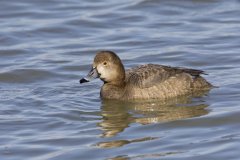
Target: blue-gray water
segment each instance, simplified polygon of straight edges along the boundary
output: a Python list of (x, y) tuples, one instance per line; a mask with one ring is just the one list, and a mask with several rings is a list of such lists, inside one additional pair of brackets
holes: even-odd
[[(119, 160), (160, 159), (188, 160), (217, 159), (239, 159), (240, 137), (240, 30), (240, 0), (234, 0), (133, 0), (111, 1), (112, 0), (97, 1), (81, 0), (0, 0), (0, 160), (52, 160), (103, 159)], [(205, 70), (209, 74), (204, 77), (217, 87), (204, 96), (191, 99), (180, 99), (168, 103), (155, 101), (145, 102), (124, 103), (115, 101), (102, 101), (99, 97), (99, 92), (102, 82), (96, 80), (91, 83), (80, 85), (78, 80), (89, 71), (96, 51), (106, 49), (115, 51), (121, 57), (126, 68), (147, 63), (152, 63), (193, 68)]]

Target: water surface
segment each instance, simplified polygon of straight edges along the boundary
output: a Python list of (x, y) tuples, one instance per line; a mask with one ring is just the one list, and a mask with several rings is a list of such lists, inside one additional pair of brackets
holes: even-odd
[[(240, 135), (239, 117), (240, 61), (240, 1), (236, 0), (188, 0), (182, 1), (172, 0), (168, 1), (158, 0), (132, 0), (114, 1), (106, 0), (99, 2), (89, 1), (65, 0), (20, 0), (1, 0), (0, 5), (0, 126), (0, 160), (29, 160), (104, 159), (175, 159), (189, 160), (216, 159), (239, 159)], [(95, 53), (103, 49), (113, 50), (121, 57), (126, 68), (133, 67), (140, 64), (151, 63), (187, 67), (205, 70), (209, 74), (204, 77), (218, 87), (200, 97), (175, 99), (169, 102), (158, 101), (136, 102), (102, 101), (99, 97), (99, 91), (102, 83), (98, 80), (82, 85), (77, 81), (89, 71)]]

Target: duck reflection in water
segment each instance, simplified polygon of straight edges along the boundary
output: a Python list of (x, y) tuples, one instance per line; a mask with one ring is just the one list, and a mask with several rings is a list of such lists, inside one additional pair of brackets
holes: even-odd
[[(202, 116), (208, 114), (209, 110), (206, 108), (209, 106), (197, 98), (195, 100), (190, 97), (175, 97), (174, 99), (170, 99), (165, 101), (160, 101), (154, 100), (148, 101), (144, 100), (140, 101), (134, 101), (128, 102), (113, 100), (102, 100), (102, 109), (101, 113), (102, 117), (102, 121), (98, 124), (101, 128), (103, 132), (102, 137), (106, 138), (115, 136), (119, 133), (124, 131), (125, 129), (129, 127), (131, 123), (138, 123), (144, 125), (154, 123), (160, 123), (173, 121)], [(122, 146), (130, 143), (143, 141), (147, 141), (157, 138), (155, 137), (145, 137), (140, 139), (128, 140), (121, 140), (102, 142), (98, 143), (97, 146), (103, 148), (109, 148)], [(202, 92), (200, 93), (196, 93), (193, 97), (199, 96), (201, 97), (206, 93)]]

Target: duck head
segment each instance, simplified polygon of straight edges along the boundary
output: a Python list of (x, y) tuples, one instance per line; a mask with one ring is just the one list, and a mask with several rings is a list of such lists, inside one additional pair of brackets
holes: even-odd
[(96, 54), (92, 67), (92, 68), (86, 77), (81, 79), (79, 83), (83, 83), (91, 81), (92, 79), (99, 78), (105, 83), (116, 85), (123, 83), (125, 79), (125, 72), (124, 67), (120, 59), (114, 52), (110, 51), (101, 51)]

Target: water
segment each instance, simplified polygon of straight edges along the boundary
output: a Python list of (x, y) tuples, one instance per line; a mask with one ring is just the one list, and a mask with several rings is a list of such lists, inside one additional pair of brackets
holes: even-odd
[[(168, 1), (154, 0), (130, 0), (116, 1), (106, 0), (97, 2), (85, 0), (81, 1), (73, 0), (21, 0), (1, 0), (0, 5), (0, 120), (0, 160), (29, 160), (104, 159), (118, 160), (131, 159), (135, 160), (144, 159), (180, 159), (184, 160), (221, 159), (239, 159), (240, 135), (240, 108), (239, 104), (240, 72), (240, 17), (240, 1), (234, 0), (225, 1), (203, 0)], [(103, 48), (115, 51), (121, 57), (126, 68), (142, 64), (149, 63), (188, 67), (205, 70), (209, 75), (205, 76), (210, 82), (219, 87), (212, 90), (204, 96), (191, 99), (184, 98), (168, 102), (151, 101), (147, 102), (134, 102), (102, 101), (99, 97), (99, 92), (102, 82), (97, 80), (83, 85), (78, 84), (79, 79), (89, 71), (95, 53)]]

